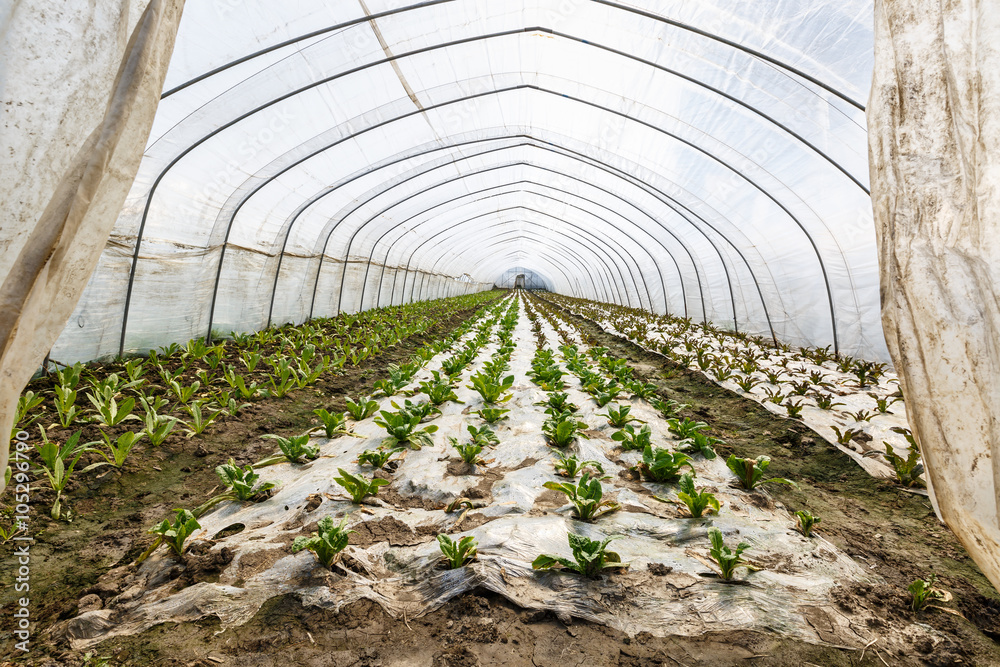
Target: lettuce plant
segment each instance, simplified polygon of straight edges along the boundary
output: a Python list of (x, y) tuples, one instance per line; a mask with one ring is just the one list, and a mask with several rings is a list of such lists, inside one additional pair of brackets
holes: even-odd
[(723, 440), (708, 435), (699, 431), (694, 433), (691, 437), (683, 440), (678, 443), (677, 448), (679, 451), (700, 453), (707, 460), (715, 459), (717, 455), (713, 447), (720, 444), (725, 444)]
[(734, 453), (727, 460), (727, 467), (735, 474), (743, 488), (747, 490), (752, 490), (758, 486), (768, 483), (782, 483), (797, 486), (793, 481), (778, 477), (763, 479), (764, 474), (771, 463), (770, 457), (763, 455), (759, 456), (755, 459), (737, 457)]
[(603, 500), (603, 489), (599, 480), (590, 478), (589, 473), (584, 472), (578, 484), (574, 485), (570, 482), (546, 482), (542, 485), (548, 489), (560, 492), (566, 495), (574, 507), (574, 515), (583, 520), (589, 521), (621, 508), (618, 503), (608, 500)]
[(547, 395), (547, 401), (535, 403), (538, 405), (545, 406), (556, 413), (569, 412), (577, 412), (579, 407), (569, 401), (568, 394), (561, 392), (552, 392)]
[(588, 467), (592, 468), (603, 476), (605, 472), (602, 465), (598, 461), (590, 460), (579, 460), (576, 455), (566, 456), (562, 454), (558, 454), (554, 466), (557, 474), (574, 480), (578, 474)]
[(135, 433), (127, 431), (121, 434), (113, 441), (108, 434), (102, 431), (101, 434), (108, 451), (107, 455), (104, 451), (96, 450), (104, 459), (106, 464), (120, 470), (135, 445), (144, 435), (144, 433)]
[(646, 423), (630, 415), (631, 410), (631, 406), (625, 405), (620, 407), (616, 410), (613, 406), (608, 406), (608, 412), (598, 414), (598, 416), (606, 417), (609, 425), (619, 429), (632, 422)]
[(946, 599), (945, 593), (933, 585), (936, 583), (936, 575), (932, 573), (928, 580), (918, 579), (914, 580), (908, 587), (908, 591), (911, 596), (911, 609), (915, 612), (920, 612), (930, 600), (941, 601)]
[(421, 381), (419, 384), (419, 389), (428, 396), (430, 403), (435, 406), (439, 406), (446, 402), (451, 401), (458, 403), (463, 403), (458, 397), (451, 383), (448, 379), (443, 379), (438, 371), (432, 371), (433, 380)]
[(608, 537), (602, 541), (592, 540), (584, 536), (568, 532), (568, 540), (573, 556), (572, 560), (563, 557), (547, 555), (539, 555), (532, 563), (532, 568), (536, 570), (559, 568), (574, 572), (589, 578), (596, 578), (606, 568), (627, 567), (616, 552), (608, 551), (606, 546), (618, 536)]
[(797, 520), (797, 525), (800, 531), (807, 538), (812, 536), (812, 527), (822, 521), (819, 517), (813, 516), (808, 510), (800, 510), (793, 513)]
[(804, 406), (801, 401), (794, 402), (796, 401), (789, 400), (782, 404), (786, 411), (789, 418), (796, 419), (800, 417)]
[(192, 401), (184, 407), (191, 417), (191, 421), (187, 422), (182, 422), (188, 431), (188, 438), (203, 433), (218, 417), (223, 412), (220, 410), (213, 412), (209, 409), (207, 416), (202, 410), (202, 406), (206, 404), (208, 400), (202, 399)]
[(842, 445), (847, 445), (858, 435), (864, 432), (859, 429), (852, 429), (848, 428), (843, 431), (836, 426), (831, 426), (831, 428), (836, 434), (838, 443)]
[(257, 495), (274, 488), (276, 484), (272, 482), (267, 482), (260, 484), (256, 484), (259, 476), (251, 465), (242, 468), (236, 465), (234, 459), (230, 458), (228, 462), (215, 468), (215, 472), (224, 485), (238, 501), (247, 501)]
[(656, 395), (658, 388), (656, 384), (649, 382), (642, 382), (638, 380), (624, 384), (632, 396), (643, 400), (648, 401)]
[(324, 567), (331, 568), (342, 551), (348, 545), (349, 535), (355, 531), (343, 529), (349, 518), (345, 516), (339, 524), (334, 524), (332, 517), (326, 515), (318, 523), (318, 531), (309, 536), (299, 536), (293, 541), (291, 549), (292, 553), (297, 553), (303, 550), (307, 550), (313, 552)]
[(827, 394), (820, 392), (816, 392), (810, 395), (816, 403), (817, 407), (824, 410), (830, 410), (837, 406), (841, 406), (845, 403), (839, 402), (835, 402), (832, 394)]
[(483, 373), (476, 373), (470, 377), (471, 384), (466, 386), (467, 388), (476, 390), (480, 395), (485, 403), (490, 405), (508, 401), (512, 396), (508, 391), (514, 383), (514, 375), (509, 375), (501, 380), (496, 380)]
[(686, 466), (694, 471), (690, 456), (686, 454), (653, 447), (647, 444), (644, 448), (642, 461), (636, 466), (645, 480), (661, 483), (673, 481), (680, 475), (680, 469)]
[(541, 429), (551, 445), (562, 448), (570, 445), (579, 437), (590, 438), (582, 431), (588, 426), (585, 422), (577, 420), (570, 412), (563, 412), (552, 416), (544, 422)]
[(510, 409), (492, 408), (483, 408), (473, 413), (480, 416), (485, 421), (490, 424), (494, 424), (501, 420), (506, 418), (506, 414), (510, 412)]
[(145, 427), (142, 432), (148, 439), (152, 446), (158, 446), (164, 442), (178, 422), (176, 418), (164, 415), (159, 415), (154, 411), (147, 411), (144, 420)]
[[(45, 430), (41, 427), (42, 444), (38, 445), (39, 455), (42, 461), (42, 469), (56, 495), (50, 513), (52, 520), (58, 520), (61, 516), (61, 496), (81, 456), (88, 451), (95, 451), (89, 446), (96, 443), (79, 444), (81, 431), (74, 432), (67, 440), (62, 447), (48, 440)], [(85, 470), (91, 469), (96, 466), (88, 466)], [(11, 473), (12, 469), (8, 467), (7, 473)], [(9, 482), (5, 474), (5, 484)]]
[(324, 408), (312, 410), (313, 412), (320, 420), (323, 426), (324, 432), (327, 438), (331, 438), (348, 433), (346, 424), (347, 418), (346, 413), (331, 413)]
[(898, 481), (905, 487), (923, 486), (924, 484), (920, 477), (925, 468), (920, 461), (920, 455), (915, 443), (912, 443), (905, 459), (897, 454), (890, 443), (883, 441), (886, 451), (885, 456), (892, 466)]
[(410, 415), (402, 411), (392, 412), (382, 410), (374, 422), (385, 429), (388, 435), (382, 446), (391, 448), (399, 444), (408, 444), (414, 449), (420, 450), (423, 446), (430, 446), (434, 443), (430, 435), (438, 430), (438, 425), (429, 425), (418, 429), (421, 419), (419, 415)]
[(66, 428), (70, 427), (81, 411), (75, 404), (77, 397), (77, 391), (70, 387), (66, 386), (57, 386), (53, 389), (55, 393), (54, 402), (60, 425)]
[(402, 446), (384, 450), (378, 450), (366, 449), (359, 455), (357, 461), (359, 465), (370, 465), (376, 468), (384, 468), (393, 456), (406, 450)]
[[(193, 513), (186, 509), (174, 509), (175, 515), (173, 522), (166, 519), (152, 528), (149, 532), (158, 535), (161, 542), (166, 543), (175, 554), (179, 557), (183, 554), (185, 542), (190, 535), (201, 527)], [(154, 542), (153, 549), (158, 544)]]
[(456, 449), (459, 455), (460, 459), (466, 463), (471, 465), (479, 463), (486, 463), (480, 456), (483, 449), (483, 445), (477, 442), (465, 443), (459, 443), (457, 439), (453, 437), (449, 437), (449, 441), (452, 447)]
[(760, 384), (760, 380), (748, 375), (743, 377), (737, 378), (734, 381), (740, 388), (743, 392), (750, 393), (754, 387)]
[(745, 542), (740, 542), (734, 551), (724, 544), (722, 532), (717, 527), (712, 527), (708, 531), (712, 546), (709, 553), (718, 565), (720, 570), (720, 576), (725, 580), (731, 580), (736, 568), (742, 565), (746, 565), (746, 561), (740, 556), (750, 545)]
[(649, 426), (645, 424), (637, 431), (632, 424), (626, 424), (622, 429), (612, 434), (611, 439), (620, 443), (623, 450), (627, 451), (638, 450), (642, 450), (651, 443), (652, 432)]
[(375, 496), (381, 486), (390, 484), (389, 480), (376, 477), (369, 480), (361, 476), (352, 475), (341, 468), (337, 468), (341, 477), (334, 477), (334, 481), (344, 488), (355, 504), (360, 504), (363, 499), (369, 495)]
[(681, 440), (685, 439), (692, 438), (694, 434), (703, 430), (709, 427), (707, 423), (686, 418), (682, 420), (675, 418), (667, 420), (669, 431), (678, 436)]
[(720, 512), (720, 503), (714, 494), (696, 489), (693, 476), (690, 472), (681, 476), (678, 485), (680, 489), (677, 493), (678, 498), (684, 503), (693, 518), (701, 518), (705, 512), (711, 514)]
[(447, 534), (438, 534), (437, 538), (439, 545), (441, 551), (448, 563), (449, 569), (456, 569), (463, 566), (470, 561), (476, 558), (478, 554), (477, 543), (473, 536), (466, 536), (457, 541), (453, 541)]
[(256, 468), (283, 462), (296, 463), (304, 463), (303, 459), (316, 459), (319, 455), (319, 446), (310, 442), (309, 433), (287, 437), (269, 434), (260, 437), (277, 440), (280, 452), (257, 463)]
[(883, 397), (871, 392), (867, 395), (876, 401), (877, 409), (880, 414), (893, 414), (889, 407), (895, 403), (903, 400), (899, 397)]
[(379, 410), (379, 403), (373, 400), (369, 397), (360, 397), (357, 402), (353, 401), (350, 397), (346, 397), (345, 402), (347, 411), (355, 421), (361, 421), (374, 414)]
[(651, 402), (651, 405), (660, 412), (664, 419), (676, 418), (682, 410), (692, 407), (688, 404), (685, 404), (671, 399), (663, 400), (658, 399)]

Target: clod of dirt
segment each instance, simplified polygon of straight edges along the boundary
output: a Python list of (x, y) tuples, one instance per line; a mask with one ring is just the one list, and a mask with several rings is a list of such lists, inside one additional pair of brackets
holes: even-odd
[(387, 542), (393, 546), (412, 546), (430, 541), (434, 537), (426, 535), (419, 535), (405, 523), (392, 516), (386, 516), (378, 520), (364, 521), (350, 527), (356, 532), (349, 536), (349, 543), (355, 546), (366, 547), (379, 542)]

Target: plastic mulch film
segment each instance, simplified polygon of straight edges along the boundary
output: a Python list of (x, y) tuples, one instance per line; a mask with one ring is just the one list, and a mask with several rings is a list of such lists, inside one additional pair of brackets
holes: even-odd
[[(762, 491), (742, 492), (729, 485), (734, 480), (721, 459), (695, 461), (698, 485), (715, 490), (723, 505), (720, 515), (698, 520), (683, 518), (673, 503), (655, 499), (669, 494), (670, 486), (629, 480), (618, 474), (637, 460), (638, 452), (616, 452), (606, 421), (572, 377), (567, 391), (590, 428), (573, 450), (580, 458), (600, 461), (609, 476), (603, 485), (623, 508), (590, 524), (572, 519), (564, 497), (543, 488), (544, 481), (555, 480), (552, 451), (541, 435), (543, 391), (526, 380), (534, 348), (529, 322), (523, 316), (517, 327), (510, 371), (515, 377), (509, 417), (495, 428), (501, 442), (472, 473), (457, 463), (445, 437), (462, 437), (483, 402), (464, 382), (497, 348), (492, 342), (465, 373), (457, 395), (466, 403), (444, 403), (434, 446), (407, 452), (389, 487), (394, 507), (379, 497), (361, 506), (352, 505), (332, 479), (339, 467), (357, 473), (356, 456), (379, 443), (383, 432), (369, 419), (356, 425), (353, 436), (321, 441), (322, 457), (304, 465), (284, 464), (262, 468), (263, 480), (280, 482), (276, 495), (259, 504), (223, 504), (201, 518), (202, 530), (192, 537), (189, 552), (201, 557), (227, 549), (232, 559), (215, 582), (178, 588), (178, 563), (163, 547), (140, 566), (110, 573), (122, 591), (102, 609), (84, 613), (57, 629), (79, 648), (112, 636), (138, 632), (158, 623), (218, 616), (224, 628), (247, 622), (271, 597), (293, 593), (305, 604), (335, 610), (361, 598), (372, 599), (396, 617), (413, 618), (436, 609), (452, 597), (476, 587), (491, 589), (520, 605), (606, 624), (630, 632), (697, 634), (720, 629), (761, 628), (809, 642), (858, 647), (870, 641), (863, 621), (832, 603), (833, 586), (878, 579), (821, 537), (806, 538), (794, 530), (793, 518)], [(539, 554), (569, 555), (567, 532), (598, 538), (617, 536), (610, 546), (630, 565), (627, 572), (591, 580), (565, 573), (531, 571), (531, 561)], [(324, 570), (310, 552), (290, 553), (292, 538), (306, 534), (326, 515), (349, 515), (349, 527), (357, 531), (343, 557), (344, 569)], [(707, 528), (718, 526), (731, 546), (742, 539), (751, 545), (745, 555), (761, 569), (730, 584), (710, 575)], [(480, 558), (465, 569), (443, 570), (435, 535), (441, 531), (477, 537)], [(636, 400), (632, 411), (650, 424), (656, 443), (671, 437), (655, 409)], [(470, 497), (476, 508), (460, 514), (441, 511), (446, 504), (460, 497)], [(441, 362), (437, 356), (414, 380), (426, 378)], [(237, 534), (211, 539), (237, 524), (245, 528)], [(545, 325), (550, 341), (556, 335)]]

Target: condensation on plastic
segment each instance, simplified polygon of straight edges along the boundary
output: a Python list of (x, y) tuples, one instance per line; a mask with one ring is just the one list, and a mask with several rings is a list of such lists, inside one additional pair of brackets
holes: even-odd
[[(771, 2), (764, 8), (735, 0), (674, 1), (550, 0), (367, 3), (368, 21), (360, 3), (250, 1), (195, 3), (184, 14), (166, 88), (138, 176), (86, 294), (52, 353), (60, 362), (118, 353), (123, 327), (126, 352), (207, 334), (210, 328), (225, 332), (489, 287), (510, 267), (524, 266), (545, 276), (557, 292), (709, 320), (756, 333), (770, 333), (764, 307), (779, 338), (794, 345), (828, 345), (836, 338), (842, 353), (887, 359), (880, 325), (875, 242), (868, 194), (864, 101), (870, 80), (872, 32), (869, 1)], [(268, 47), (278, 47), (173, 91), (197, 77)]]
[[(555, 480), (551, 451), (541, 434), (543, 392), (525, 378), (535, 349), (533, 335), (523, 309), (510, 366), (515, 377), (509, 419), (496, 428), (501, 444), (483, 455), (492, 459), (481, 473), (499, 465), (507, 470), (492, 486), (492, 502), (476, 511), (494, 520), (460, 534), (476, 536), (481, 556), (472, 566), (454, 571), (437, 570), (440, 554), (435, 540), (412, 546), (394, 547), (383, 541), (364, 548), (350, 546), (345, 553), (364, 565), (369, 574), (334, 575), (318, 565), (312, 553), (291, 554), (288, 546), (301, 527), (328, 515), (351, 514), (350, 524), (392, 516), (410, 526), (444, 532), (454, 527), (457, 515), (421, 509), (394, 509), (379, 500), (361, 509), (342, 499), (345, 494), (332, 480), (338, 467), (357, 473), (356, 454), (378, 444), (384, 434), (369, 418), (353, 429), (365, 439), (346, 437), (322, 441), (322, 457), (306, 465), (262, 468), (262, 480), (281, 482), (276, 494), (264, 503), (220, 506), (201, 519), (202, 530), (191, 539), (205, 539), (236, 523), (247, 529), (215, 543), (212, 549), (233, 548), (237, 554), (216, 583), (201, 583), (176, 591), (168, 574), (176, 563), (163, 548), (145, 562), (126, 591), (106, 609), (88, 612), (61, 624), (57, 632), (80, 649), (112, 636), (133, 634), (160, 622), (182, 622), (213, 615), (227, 628), (247, 622), (270, 597), (294, 593), (304, 604), (336, 610), (359, 599), (372, 599), (394, 616), (411, 619), (438, 608), (450, 598), (479, 586), (498, 592), (523, 607), (548, 610), (609, 625), (633, 635), (639, 633), (694, 635), (724, 629), (765, 629), (805, 641), (860, 648), (872, 640), (862, 629), (866, 620), (835, 607), (829, 594), (833, 586), (880, 580), (820, 536), (808, 540), (794, 530), (794, 519), (760, 492), (748, 494), (728, 486), (733, 479), (722, 460), (696, 460), (698, 486), (715, 488), (723, 506), (719, 516), (703, 520), (681, 519), (671, 506), (621, 485), (618, 474), (624, 467), (607, 458), (615, 445), (602, 412), (572, 378), (567, 391), (590, 426), (591, 440), (580, 440), (574, 451), (582, 458), (601, 461), (611, 478), (604, 482), (607, 495), (616, 495), (623, 509), (589, 524), (571, 519), (568, 506), (543, 512), (536, 505), (545, 481)], [(465, 373), (458, 394), (465, 404), (445, 403), (433, 447), (409, 452), (393, 476), (395, 491), (445, 506), (482, 477), (447, 475), (446, 466), (456, 458), (445, 443), (447, 436), (465, 437), (465, 424), (480, 422), (467, 414), (483, 406), (478, 394), (464, 386), (467, 379), (497, 348), (491, 343)], [(540, 553), (569, 555), (566, 539), (568, 530), (596, 538), (619, 535), (610, 547), (632, 566), (628, 577), (590, 581), (570, 574), (533, 572), (529, 563)], [(731, 546), (743, 539), (752, 546), (744, 555), (767, 567), (749, 576), (744, 586), (701, 576), (708, 571), (708, 526), (720, 527)], [(632, 413), (651, 424), (655, 443), (670, 439), (665, 423), (649, 405), (635, 400)], [(309, 513), (304, 508), (311, 494), (336, 495)], [(242, 563), (273, 563), (244, 580)], [(414, 380), (427, 379), (446, 353), (433, 359)], [(665, 577), (653, 577), (647, 569), (653, 563), (673, 568)], [(666, 497), (670, 486), (646, 483), (647, 490)], [(630, 451), (621, 457), (624, 465), (634, 464), (639, 454)], [(547, 323), (542, 328), (549, 341), (559, 340)]]

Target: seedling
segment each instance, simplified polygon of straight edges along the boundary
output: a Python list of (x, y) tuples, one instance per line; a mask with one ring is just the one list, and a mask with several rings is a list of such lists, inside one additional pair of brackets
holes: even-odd
[(630, 424), (626, 424), (621, 430), (617, 431), (611, 435), (611, 439), (620, 443), (623, 451), (642, 450), (651, 443), (652, 432), (649, 426), (644, 424), (637, 432), (634, 426)]
[(814, 516), (807, 510), (800, 510), (793, 513), (797, 520), (797, 525), (800, 531), (807, 538), (812, 537), (812, 529), (814, 525), (821, 522), (821, 518)]
[(388, 447), (393, 447), (399, 444), (408, 444), (414, 449), (418, 450), (425, 446), (431, 446), (433, 442), (431, 435), (439, 429), (438, 425), (429, 425), (419, 429), (421, 417), (417, 415), (410, 415), (402, 411), (392, 412), (382, 410), (375, 419), (375, 423), (385, 429), (388, 436), (381, 446)]
[(895, 403), (903, 400), (899, 397), (883, 397), (871, 392), (867, 395), (874, 399), (877, 405), (877, 409), (880, 414), (892, 414), (892, 411), (888, 408)]
[(512, 396), (508, 391), (514, 382), (514, 375), (509, 375), (501, 381), (497, 381), (485, 374), (481, 373), (476, 373), (470, 377), (471, 384), (466, 386), (467, 388), (476, 390), (481, 396), (483, 400), (486, 404), (491, 405), (508, 401)]
[(906, 459), (896, 454), (891, 444), (887, 442), (883, 441), (886, 451), (885, 457), (893, 467), (897, 479), (904, 487), (923, 486), (923, 482), (919, 477), (924, 472), (924, 467), (920, 461), (920, 454), (915, 444), (911, 444)]
[[(722, 532), (717, 528), (713, 527), (708, 530), (712, 545), (710, 552), (711, 556), (719, 566), (721, 579), (731, 580), (736, 568), (747, 563), (740, 555), (751, 545), (741, 541), (733, 552), (724, 543)], [(748, 566), (751, 570), (756, 569)]]
[(183, 422), (184, 426), (188, 429), (188, 438), (203, 433), (218, 417), (223, 411), (219, 410), (206, 416), (202, 411), (202, 406), (208, 401), (204, 399), (198, 399), (185, 406), (185, 409), (192, 418), (190, 422)]
[(698, 451), (705, 459), (710, 460), (716, 458), (716, 453), (713, 447), (718, 444), (725, 444), (722, 440), (698, 431), (694, 433), (691, 437), (683, 440), (678, 443), (678, 449), (681, 451)]
[(341, 477), (334, 477), (334, 481), (345, 489), (352, 499), (355, 504), (360, 504), (363, 499), (369, 495), (375, 496), (381, 486), (390, 484), (389, 480), (376, 477), (370, 480), (367, 479), (362, 476), (356, 476), (352, 475), (341, 468), (337, 468)]
[(845, 405), (841, 402), (835, 402), (832, 394), (825, 394), (821, 392), (817, 392), (811, 395), (815, 401), (817, 406), (818, 407), (824, 410), (830, 410), (835, 407)]
[(477, 443), (485, 447), (490, 446), (495, 446), (499, 444), (499, 439), (495, 432), (491, 429), (489, 425), (484, 425), (478, 428), (472, 425), (468, 425), (467, 429), (470, 435), (472, 442)]
[(185, 509), (175, 509), (174, 522), (165, 519), (148, 532), (158, 535), (161, 541), (167, 544), (178, 558), (183, 554), (185, 542), (190, 535), (201, 527), (193, 513)]
[(167, 382), (169, 392), (175, 396), (181, 404), (187, 404), (195, 394), (202, 384), (198, 381), (195, 381), (189, 386), (182, 385), (177, 379), (170, 379)]
[(831, 428), (836, 434), (838, 443), (842, 445), (847, 445), (858, 435), (864, 433), (861, 430), (847, 429), (842, 432), (837, 426), (831, 426)]
[(693, 438), (694, 434), (708, 428), (708, 424), (705, 422), (693, 420), (689, 418), (680, 419), (675, 418), (667, 420), (669, 431), (677, 436), (681, 439)]
[(458, 541), (453, 541), (447, 534), (438, 534), (437, 538), (439, 545), (441, 551), (448, 563), (449, 569), (458, 569), (477, 557), (478, 553), (476, 539), (472, 536), (467, 536), (462, 538)]
[(727, 466), (737, 477), (742, 487), (747, 490), (752, 490), (758, 486), (768, 483), (782, 483), (797, 486), (793, 481), (783, 478), (762, 478), (771, 463), (770, 457), (763, 455), (759, 456), (755, 459), (737, 457), (734, 453), (727, 460)]
[(590, 385), (586, 388), (589, 390), (593, 387), (592, 395), (598, 407), (603, 407), (609, 403), (618, 399), (622, 392), (622, 387), (615, 382), (611, 382), (602, 388), (594, 385)]
[(452, 385), (448, 379), (443, 379), (438, 371), (432, 371), (433, 380), (419, 382), (419, 389), (428, 396), (430, 403), (435, 406), (439, 406), (448, 401), (453, 401), (457, 403), (463, 403), (456, 394)]
[(276, 440), (281, 453), (270, 456), (254, 465), (260, 467), (286, 462), (293, 463), (304, 463), (304, 459), (316, 459), (319, 455), (319, 446), (310, 442), (309, 433), (287, 437), (269, 434), (260, 437)]
[(617, 428), (621, 428), (632, 422), (645, 423), (645, 422), (634, 417), (630, 416), (631, 407), (627, 405), (621, 406), (617, 410), (609, 405), (607, 413), (600, 413), (598, 416), (606, 417), (609, 425)]
[(441, 410), (427, 401), (413, 402), (404, 399), (404, 403), (401, 407), (395, 400), (391, 402), (392, 407), (396, 408), (398, 411), (411, 417), (415, 416), (419, 417), (421, 423), (441, 415)]
[(603, 467), (598, 461), (590, 460), (580, 461), (576, 455), (566, 456), (558, 453), (556, 462), (554, 464), (556, 474), (573, 479), (587, 467), (591, 467), (601, 475), (605, 473)]
[(542, 485), (547, 489), (558, 491), (565, 494), (573, 505), (576, 516), (583, 520), (589, 521), (621, 508), (618, 503), (608, 500), (603, 500), (603, 489), (599, 479), (591, 479), (588, 473), (584, 472), (578, 484), (554, 482), (546, 482)]
[(581, 535), (569, 533), (568, 540), (573, 556), (573, 560), (558, 556), (540, 555), (532, 562), (532, 568), (536, 570), (550, 569), (558, 567), (591, 578), (596, 578), (606, 568), (627, 567), (616, 552), (609, 551), (605, 548), (616, 536), (609, 537), (601, 541), (593, 540)]
[(369, 397), (360, 397), (356, 403), (350, 397), (346, 397), (345, 402), (348, 414), (356, 421), (361, 421), (374, 414), (379, 410), (379, 403), (373, 400)]
[(679, 476), (681, 468), (686, 466), (694, 471), (690, 456), (680, 452), (674, 452), (660, 448), (655, 448), (647, 444), (643, 450), (643, 460), (636, 466), (645, 480), (661, 483), (673, 481)]
[(790, 400), (782, 404), (785, 408), (789, 418), (796, 419), (800, 417), (804, 406), (800, 401), (794, 402)]
[(256, 484), (259, 477), (251, 464), (243, 468), (236, 465), (234, 459), (230, 458), (228, 462), (215, 468), (216, 474), (235, 499), (241, 501), (246, 501), (275, 487), (277, 483), (269, 482)]
[(510, 409), (492, 408), (483, 408), (480, 410), (473, 413), (477, 414), (489, 424), (494, 424), (503, 419), (506, 419), (506, 414), (510, 412)]
[(313, 552), (324, 567), (331, 568), (336, 561), (339, 555), (348, 544), (350, 534), (356, 531), (343, 529), (349, 518), (345, 516), (338, 525), (334, 524), (332, 517), (327, 516), (318, 521), (318, 531), (313, 533), (310, 537), (300, 536), (293, 541), (291, 549), (293, 554), (303, 550), (307, 550)]
[(684, 404), (671, 399), (665, 400), (655, 400), (651, 403), (654, 408), (660, 411), (665, 420), (677, 417), (681, 411), (691, 407), (689, 404)]
[(919, 613), (930, 601), (943, 601), (947, 599), (946, 594), (941, 590), (935, 587), (936, 579), (936, 574), (931, 574), (929, 580), (916, 579), (908, 586), (908, 590), (911, 596), (911, 609), (915, 612)]
[(178, 422), (176, 418), (164, 415), (159, 415), (152, 411), (147, 411), (144, 419), (145, 427), (143, 433), (148, 439), (152, 446), (158, 446), (164, 442)]
[(751, 393), (752, 389), (760, 383), (760, 380), (748, 375), (748, 376), (737, 378), (733, 381), (741, 388), (741, 390), (747, 393)]
[(577, 412), (579, 407), (569, 401), (568, 394), (561, 392), (548, 393), (547, 401), (535, 403), (537, 405), (546, 406), (557, 413), (566, 412)]
[(569, 446), (579, 437), (590, 438), (582, 431), (588, 426), (585, 422), (577, 420), (570, 412), (563, 412), (552, 416), (543, 422), (542, 430), (551, 445), (562, 448)]
[(97, 414), (96, 420), (101, 424), (108, 427), (116, 426), (128, 418), (137, 418), (131, 414), (135, 404), (135, 399), (130, 397), (125, 399), (119, 404), (115, 398), (115, 391), (110, 387), (104, 387), (97, 395), (88, 393), (87, 397), (93, 405)]
[(680, 489), (677, 493), (678, 498), (685, 504), (692, 518), (701, 518), (706, 511), (710, 514), (719, 512), (720, 503), (714, 494), (704, 491), (698, 491), (695, 486), (694, 477), (690, 472), (681, 476), (678, 485)]
[(111, 439), (108, 434), (102, 431), (101, 434), (109, 453), (107, 454), (100, 450), (96, 450), (105, 460), (107, 464), (117, 469), (121, 469), (128, 456), (135, 445), (144, 435), (143, 433), (135, 433), (127, 431), (121, 434), (113, 441)]
[(398, 453), (405, 451), (404, 447), (395, 447), (395, 448), (384, 450), (378, 450), (366, 449), (359, 455), (357, 461), (359, 465), (370, 465), (376, 468), (384, 468), (391, 458)]
[(346, 413), (331, 413), (324, 408), (320, 408), (313, 411), (322, 422), (324, 432), (327, 438), (333, 438), (337, 436), (349, 433), (346, 423), (347, 417)]
[(77, 391), (67, 386), (57, 386), (54, 388), (55, 394), (54, 403), (60, 424), (65, 428), (70, 427), (82, 410), (74, 405), (77, 398)]
[(856, 412), (848, 412), (849, 415), (857, 421), (859, 422), (866, 421), (864, 422), (870, 421), (875, 414), (867, 410), (860, 410)]
[(462, 461), (470, 465), (486, 463), (479, 455), (483, 449), (483, 445), (477, 442), (465, 443), (459, 443), (457, 439), (449, 436), (448, 440), (452, 447), (456, 449)]
[[(61, 516), (61, 496), (81, 456), (88, 451), (95, 451), (89, 446), (94, 443), (79, 444), (81, 431), (74, 432), (61, 447), (48, 440), (45, 430), (40, 428), (43, 444), (39, 446), (39, 454), (42, 461), (42, 469), (56, 494), (50, 513), (52, 520), (58, 520)], [(5, 476), (5, 485), (8, 484), (12, 469), (8, 466)], [(96, 466), (88, 466), (85, 470), (91, 469)]]

